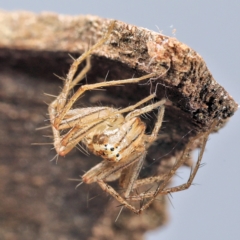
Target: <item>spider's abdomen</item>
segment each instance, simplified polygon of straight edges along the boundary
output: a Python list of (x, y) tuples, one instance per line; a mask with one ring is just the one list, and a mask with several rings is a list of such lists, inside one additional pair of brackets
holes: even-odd
[(130, 158), (132, 153), (135, 151), (139, 152), (143, 149), (144, 145), (143, 136), (145, 132), (145, 125), (140, 119), (136, 117), (129, 120), (125, 122), (120, 126), (116, 127), (110, 127), (102, 133), (94, 135), (92, 140), (92, 144), (91, 148), (95, 154), (109, 161), (116, 162)]

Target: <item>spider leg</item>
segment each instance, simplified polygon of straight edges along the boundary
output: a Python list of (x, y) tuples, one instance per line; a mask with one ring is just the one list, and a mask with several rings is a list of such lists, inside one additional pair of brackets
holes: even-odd
[[(147, 112), (151, 111), (156, 108), (160, 106), (162, 106), (160, 110), (159, 111), (158, 118), (152, 133), (147, 139), (148, 143), (148, 145), (150, 145), (150, 141), (151, 139), (151, 144), (157, 137), (157, 135), (161, 126), (163, 118), (164, 112), (164, 107), (165, 99), (162, 100), (158, 102), (147, 106), (140, 109), (137, 109), (131, 112), (127, 115), (125, 119), (128, 120), (135, 117)], [(133, 188), (133, 186), (138, 177), (143, 164), (143, 162), (146, 156), (146, 152), (143, 159), (142, 157), (142, 161), (139, 161), (139, 162), (132, 165), (128, 168), (123, 170), (120, 179), (120, 186), (127, 189), (126, 190), (124, 195), (126, 199), (130, 194)]]
[(151, 191), (145, 192), (147, 193), (142, 193), (138, 195), (133, 195), (128, 198), (128, 200), (137, 201), (147, 198), (155, 198), (156, 196), (156, 192), (158, 192), (157, 195), (166, 195), (173, 192), (181, 191), (187, 189), (191, 186), (192, 182), (195, 177), (198, 170), (200, 166), (203, 155), (208, 137), (208, 135), (204, 135), (206, 136), (203, 136), (203, 141), (198, 159), (194, 168), (190, 175), (188, 180), (187, 183), (182, 184), (178, 186), (167, 188), (163, 188), (161, 191), (159, 187), (163, 185), (167, 185), (169, 181), (174, 175), (178, 168), (176, 167), (179, 166), (180, 168), (180, 163), (184, 163), (185, 157), (188, 157), (190, 152), (191, 148), (189, 148), (189, 152), (184, 154), (182, 156), (176, 163), (171, 170), (169, 174), (165, 174), (160, 176), (151, 177), (143, 179), (137, 180), (134, 185), (134, 188), (148, 184), (157, 183), (159, 182), (160, 184), (157, 190)]
[(122, 197), (115, 189), (105, 182), (109, 176), (115, 175), (118, 176), (119, 171), (121, 171), (127, 168), (131, 167), (131, 165), (136, 164), (143, 162), (144, 158), (145, 158), (146, 152), (142, 155), (138, 155), (130, 161), (124, 162), (114, 163), (110, 163), (106, 161), (103, 161), (91, 169), (86, 173), (82, 176), (82, 178), (83, 182), (88, 183), (97, 182), (102, 189), (113, 197), (120, 203), (125, 207), (129, 209), (135, 213), (138, 213), (139, 210), (134, 206), (127, 202), (127, 200)]
[(141, 169), (143, 165), (146, 155), (147, 152), (144, 152), (143, 156), (139, 159), (139, 161), (133, 164), (129, 167), (122, 170), (121, 175), (119, 180), (119, 184), (124, 190), (125, 188), (124, 196), (125, 198), (129, 197), (130, 194), (133, 188), (133, 186), (139, 175)]
[(155, 124), (154, 128), (151, 134), (152, 135), (145, 135), (145, 140), (147, 143), (147, 148), (157, 139), (159, 131), (162, 125), (164, 113), (165, 110), (164, 103), (167, 101), (164, 99), (160, 101), (142, 108), (141, 109), (137, 109), (131, 112), (126, 116), (126, 120), (128, 120), (132, 118), (140, 115), (147, 112), (151, 111), (156, 108), (160, 106), (162, 106), (161, 107), (158, 112), (157, 120)]
[[(78, 82), (82, 80), (91, 67), (90, 62), (90, 57), (91, 53), (105, 42), (109, 37), (115, 25), (115, 21), (114, 21), (112, 22), (111, 22), (107, 32), (100, 41), (99, 41), (94, 45), (87, 51), (80, 56), (79, 58), (75, 59), (71, 66), (67, 75), (63, 89), (59, 96), (49, 105), (49, 109), (50, 119), (52, 126), (53, 126), (55, 119), (58, 113), (61, 112), (65, 105), (69, 94), (69, 92)], [(74, 77), (77, 71), (78, 67), (86, 58), (87, 62), (87, 63), (83, 70), (80, 72), (78, 76), (74, 79)], [(57, 133), (53, 128), (54, 135), (57, 139), (59, 137), (59, 133)], [(60, 121), (59, 120), (58, 124), (54, 124), (56, 129), (60, 123)], [(63, 112), (66, 114), (67, 111)]]
[(167, 175), (168, 174), (164, 174), (156, 176), (140, 179), (136, 180), (136, 181), (133, 186), (133, 189), (136, 189), (138, 187), (150, 184), (157, 183), (158, 183), (164, 180), (164, 179)]
[[(143, 193), (141, 197), (138, 197), (141, 195), (135, 196), (130, 196), (127, 200), (139, 201), (140, 199), (151, 198), (149, 201), (140, 208), (138, 213), (140, 213), (147, 208), (148, 208), (158, 195), (165, 195), (170, 193), (184, 190), (190, 187), (193, 181), (200, 166), (203, 155), (209, 135), (217, 125), (218, 121), (216, 119), (209, 130), (209, 131), (203, 133), (203, 132), (200, 133), (196, 136), (190, 140), (183, 152), (181, 157), (174, 165), (169, 173), (164, 175), (164, 177), (161, 176), (161, 181), (163, 181), (157, 188), (155, 191), (152, 191), (147, 193)], [(169, 181), (174, 175), (180, 166), (185, 162), (189, 155), (191, 150), (192, 142), (201, 137), (203, 138), (203, 142), (201, 148), (200, 154), (199, 154), (197, 162), (192, 172), (191, 173), (187, 183), (181, 185), (176, 187), (170, 188), (166, 188), (167, 184), (168, 186)]]
[[(105, 179), (100, 179), (96, 181), (102, 189), (113, 197), (120, 203), (124, 206), (121, 207), (125, 207), (127, 208), (133, 212), (137, 214), (141, 213), (140, 212), (140, 210), (128, 202), (127, 200), (131, 199), (130, 198), (126, 198), (129, 196), (130, 192), (126, 191), (125, 192), (126, 199), (125, 199), (112, 187), (103, 180)], [(138, 160), (137, 164), (141, 169), (141, 164), (145, 158), (146, 154), (146, 151), (144, 155), (142, 158), (143, 159)], [(132, 165), (135, 171), (141, 170), (136, 167), (135, 163), (134, 163), (130, 166), (131, 169)], [(133, 183), (129, 183), (129, 185), (133, 185)], [(128, 173), (131, 173), (131, 171), (128, 171)], [(138, 176), (138, 173), (136, 173), (136, 176)], [(127, 168), (128, 170), (129, 168), (129, 167)], [(135, 166), (133, 166), (134, 164)], [(142, 198), (141, 199), (142, 201)]]
[[(142, 108), (134, 110), (134, 108), (129, 109), (130, 113), (125, 117), (126, 121), (127, 121), (133, 118), (141, 115), (148, 112), (152, 111), (154, 109), (159, 108), (157, 107), (161, 106), (161, 110), (159, 112), (158, 117), (157, 122), (162, 122), (159, 120), (162, 120), (164, 113), (164, 105), (166, 101), (167, 100), (163, 99), (162, 100), (152, 104), (150, 104)], [(159, 127), (157, 128), (156, 128), (154, 132), (155, 132), (161, 128)], [(149, 96), (155, 96), (155, 94), (153, 94)], [(160, 117), (161, 114), (161, 119)]]
[(111, 195), (113, 197), (120, 203), (125, 207), (132, 211), (133, 212), (137, 214), (139, 214), (139, 210), (132, 205), (128, 203), (125, 199), (108, 184), (103, 181), (104, 180), (100, 180), (97, 182), (102, 189), (104, 191)]
[[(120, 110), (118, 110), (118, 113), (121, 114), (123, 113), (132, 111), (141, 105), (147, 102), (156, 97), (155, 93), (153, 94), (152, 94), (136, 103), (136, 104), (129, 106)], [(141, 113), (137, 115), (143, 114)], [(127, 117), (129, 115), (128, 113)]]
[(201, 165), (201, 162), (204, 152), (208, 138), (209, 134), (208, 135), (204, 135), (203, 140), (203, 141), (200, 152), (198, 158), (198, 159), (194, 168), (191, 172), (191, 173), (187, 182), (187, 183), (182, 184), (178, 186), (173, 187), (164, 189), (161, 194), (166, 194), (174, 192), (182, 191), (187, 189), (191, 186), (193, 181), (195, 177), (197, 172), (199, 169)]
[(55, 128), (59, 128), (58, 127), (66, 114), (71, 108), (78, 98), (87, 91), (99, 88), (112, 86), (128, 84), (132, 84), (137, 83), (141, 81), (145, 80), (154, 76), (156, 76), (156, 73), (151, 73), (138, 78), (133, 78), (122, 80), (115, 80), (107, 82), (103, 82), (92, 84), (88, 84), (80, 86), (78, 90), (75, 93), (69, 100), (64, 107), (58, 116), (56, 116), (56, 117), (53, 124)]
[[(49, 107), (55, 107), (57, 113), (61, 111), (64, 107), (68, 98), (70, 91), (77, 83), (84, 79), (85, 76), (87, 72), (91, 69), (90, 56), (88, 56), (86, 60), (86, 65), (77, 76), (75, 79), (73, 79), (74, 75), (76, 72), (79, 66), (73, 63), (70, 68), (69, 72), (67, 75), (62, 91), (56, 99), (51, 103)], [(86, 59), (82, 59), (79, 63), (80, 65), (82, 61)]]
[(82, 80), (83, 80), (88, 71), (91, 69), (91, 63), (90, 58), (91, 60), (90, 54), (88, 57), (87, 55), (86, 61), (86, 65), (81, 71), (75, 78), (72, 82), (70, 86), (70, 89), (68, 90), (70, 90), (74, 87)]
[[(163, 104), (160, 109), (158, 111), (157, 121), (156, 122), (153, 130), (151, 134), (152, 135), (145, 135), (147, 143), (148, 143), (148, 147), (158, 138), (158, 134), (161, 128), (163, 120), (163, 119), (165, 108)], [(164, 102), (162, 103), (165, 103), (165, 99)]]
[(119, 171), (121, 171), (124, 169), (128, 168), (133, 164), (140, 161), (144, 161), (143, 160), (146, 154), (138, 153), (132, 154), (131, 159), (129, 159), (126, 161), (121, 161), (113, 163), (108, 161), (104, 160), (92, 168), (82, 176), (83, 182), (87, 183), (88, 184), (99, 181), (100, 180), (104, 180), (108, 179), (112, 175), (118, 175)]

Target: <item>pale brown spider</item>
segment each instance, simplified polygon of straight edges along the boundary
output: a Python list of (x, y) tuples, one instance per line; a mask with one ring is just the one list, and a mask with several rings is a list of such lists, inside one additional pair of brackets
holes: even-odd
[[(142, 81), (156, 76), (156, 74), (149, 74), (142, 77), (123, 80), (119, 80), (83, 85), (70, 97), (70, 91), (83, 79), (85, 75), (90, 69), (90, 56), (93, 50), (94, 50), (106, 41), (114, 27), (114, 21), (103, 38), (86, 52), (78, 58), (74, 60), (66, 77), (63, 89), (59, 95), (49, 106), (49, 110), (50, 120), (54, 137), (54, 147), (59, 155), (64, 156), (81, 141), (88, 149), (96, 155), (102, 157), (103, 161), (95, 166), (82, 176), (82, 182), (89, 184), (95, 182), (99, 184), (102, 189), (111, 195), (124, 206), (136, 213), (140, 213), (150, 205), (157, 195), (162, 194), (167, 194), (171, 192), (180, 191), (189, 187), (199, 167), (209, 132), (200, 134), (196, 138), (203, 135), (203, 145), (196, 165), (187, 183), (177, 187), (167, 188), (166, 187), (172, 177), (180, 166), (185, 162), (192, 144), (188, 144), (181, 157), (175, 164), (168, 174), (137, 180), (149, 147), (156, 140), (163, 121), (165, 99), (137, 109), (137, 108), (154, 98), (156, 94), (151, 94), (134, 105), (121, 109), (121, 110), (109, 107), (92, 107), (71, 109), (73, 105), (81, 95), (87, 91), (99, 88), (118, 85), (138, 83)], [(159, 107), (156, 123), (150, 135), (145, 134), (146, 126), (139, 117), (140, 115), (151, 111)], [(156, 189), (138, 194), (132, 194), (132, 190), (138, 187), (154, 183), (160, 183)], [(112, 187), (106, 182), (116, 180), (120, 179), (120, 185), (124, 190), (123, 197)], [(150, 199), (139, 209), (129, 203), (129, 200), (134, 201), (144, 200), (142, 199)], [(74, 78), (77, 71), (78, 67), (85, 59), (87, 63), (83, 70)], [(124, 117), (122, 113), (129, 113)]]

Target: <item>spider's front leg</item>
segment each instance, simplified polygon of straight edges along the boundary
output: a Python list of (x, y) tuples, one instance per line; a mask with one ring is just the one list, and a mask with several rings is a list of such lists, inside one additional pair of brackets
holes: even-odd
[[(90, 62), (90, 57), (88, 57), (86, 66), (83, 69), (79, 74), (76, 79), (75, 78), (73, 82), (73, 78), (74, 74), (73, 73), (77, 71), (77, 66), (73, 63), (71, 67), (68, 74), (63, 88), (62, 91), (56, 99), (49, 105), (48, 110), (53, 133), (54, 141), (54, 146), (58, 154), (61, 152), (61, 142), (62, 138), (60, 133), (59, 124), (55, 126), (55, 121), (59, 114), (64, 108), (68, 98), (70, 90), (80, 81), (84, 78), (85, 74), (89, 71), (91, 67)], [(72, 114), (70, 110), (67, 114), (67, 115)], [(64, 129), (71, 128), (68, 126)]]
[[(52, 114), (53, 118), (53, 122), (51, 121), (52, 125), (57, 129), (66, 114), (71, 107), (68, 108), (66, 107), (66, 103), (68, 99), (69, 91), (81, 81), (85, 76), (87, 72), (91, 69), (90, 58), (92, 52), (102, 45), (109, 37), (115, 25), (115, 21), (112, 21), (105, 35), (94, 45), (91, 48), (76, 59), (75, 59), (70, 68), (67, 75), (63, 89), (59, 96), (50, 104), (49, 109), (50, 117)], [(86, 65), (78, 75), (74, 78), (80, 64), (86, 60)], [(71, 99), (67, 103), (71, 102), (71, 106), (72, 106), (77, 99), (77, 97), (75, 100)]]
[[(93, 51), (103, 44), (108, 38), (112, 31), (115, 25), (115, 21), (112, 21), (109, 27), (107, 32), (100, 41), (99, 41), (94, 45), (87, 51), (80, 56), (79, 58), (75, 59), (70, 68), (66, 78), (64, 81), (64, 86), (61, 93), (59, 95), (49, 106), (48, 110), (49, 112), (50, 120), (52, 127), (53, 134), (54, 140), (54, 146), (57, 152), (59, 152), (61, 147), (61, 138), (59, 130), (59, 126), (67, 113), (70, 109), (71, 108), (66, 109), (66, 104), (68, 100), (70, 90), (75, 86), (84, 78), (86, 74), (90, 69), (91, 68), (90, 61), (90, 57)], [(78, 67), (85, 59), (86, 61), (86, 65), (78, 75), (74, 78), (75, 75), (78, 69)], [(72, 104), (74, 103), (73, 101)]]

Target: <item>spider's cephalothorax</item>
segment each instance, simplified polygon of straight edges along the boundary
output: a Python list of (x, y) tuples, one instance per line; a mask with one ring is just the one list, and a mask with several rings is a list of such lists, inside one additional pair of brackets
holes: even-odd
[[(136, 213), (140, 213), (150, 205), (159, 194), (166, 194), (187, 189), (191, 184), (199, 167), (208, 135), (211, 131), (199, 134), (196, 139), (201, 136), (204, 139), (197, 163), (191, 174), (187, 183), (176, 187), (167, 188), (167, 185), (177, 170), (186, 160), (191, 149), (191, 143), (189, 143), (183, 152), (181, 158), (177, 160), (168, 174), (150, 177), (145, 179), (137, 179), (146, 156), (148, 147), (156, 140), (163, 121), (165, 99), (143, 106), (155, 98), (157, 94), (152, 94), (133, 105), (119, 110), (114, 108), (106, 107), (73, 108), (73, 104), (87, 91), (100, 88), (119, 85), (130, 84), (137, 84), (140, 82), (153, 77), (157, 77), (157, 73), (152, 73), (141, 77), (122, 80), (107, 81), (93, 84), (81, 85), (72, 97), (70, 92), (84, 77), (91, 67), (90, 62), (90, 56), (93, 51), (104, 43), (110, 35), (114, 27), (114, 21), (110, 26), (107, 33), (102, 39), (86, 52), (74, 61), (70, 68), (62, 90), (58, 97), (49, 105), (49, 109), (50, 120), (54, 137), (54, 147), (59, 155), (64, 156), (70, 151), (80, 142), (95, 154), (102, 157), (103, 161), (98, 164), (87, 172), (82, 177), (82, 181), (89, 184), (94, 182), (98, 183), (100, 187), (111, 195), (124, 206)], [(149, 135), (145, 133), (146, 126), (139, 117), (139, 116), (155, 109), (159, 109), (157, 116), (156, 122), (152, 131)], [(133, 194), (132, 190), (138, 187), (154, 183), (158, 183), (158, 188), (137, 194)], [(110, 186), (107, 182), (111, 181), (119, 179), (119, 184), (125, 192), (121, 194)], [(128, 201), (141, 201), (145, 199), (150, 199), (138, 209)], [(86, 67), (75, 77), (78, 67), (85, 59), (87, 63)], [(122, 115), (128, 113), (125, 117)]]

